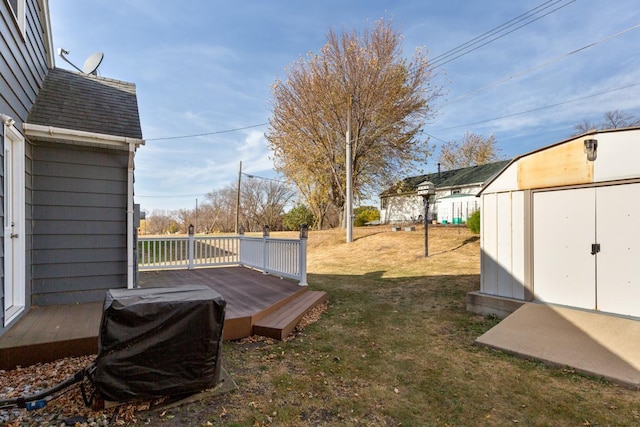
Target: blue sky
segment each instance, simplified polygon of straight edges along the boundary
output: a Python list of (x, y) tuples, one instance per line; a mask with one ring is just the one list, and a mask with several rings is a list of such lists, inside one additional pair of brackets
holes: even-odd
[[(640, 27), (640, 8), (635, 0), (524, 0), (446, 1), (420, 0), (391, 1), (373, 0), (287, 1), (245, 0), (240, 2), (148, 0), (50, 0), (54, 47), (70, 50), (69, 59), (80, 67), (91, 53), (102, 51), (106, 55), (99, 70), (101, 76), (136, 83), (145, 146), (136, 155), (136, 200), (144, 210), (194, 208), (197, 200), (203, 203), (206, 193), (236, 181), (240, 160), (246, 173), (276, 179), (264, 136), (271, 111), (271, 85), (277, 79), (286, 79), (286, 67), (308, 52), (318, 52), (324, 44), (327, 31), (361, 30), (380, 18), (391, 19), (403, 38), (404, 57), (410, 58), (417, 46), (426, 48), (433, 59), (541, 5), (539, 19), (515, 30), (517, 24), (502, 32), (513, 31), (496, 40), (437, 67), (436, 83), (444, 87), (446, 95), (436, 103), (437, 117), (423, 128), (436, 146), (443, 141), (460, 140), (467, 131), (489, 136), (494, 133), (503, 158), (509, 158), (567, 138), (584, 118), (599, 123), (604, 112), (618, 109), (640, 117)], [(427, 172), (436, 170), (437, 152), (423, 168)], [(72, 69), (67, 63), (56, 57), (57, 67)], [(200, 137), (159, 139), (209, 133)], [(244, 127), (242, 131), (215, 133)], [(419, 171), (406, 171), (410, 177)]]

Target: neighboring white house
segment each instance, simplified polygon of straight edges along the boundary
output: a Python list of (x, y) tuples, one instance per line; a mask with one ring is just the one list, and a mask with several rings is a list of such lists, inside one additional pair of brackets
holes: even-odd
[(467, 306), (470, 311), (483, 314), (492, 313), (504, 316), (526, 301), (535, 301), (640, 318), (640, 191), (640, 128), (622, 129), (590, 132), (555, 144), (516, 158), (484, 187), (480, 194), (482, 201), (481, 230), (481, 289), (468, 295)]
[(436, 194), (430, 199), (429, 220), (435, 219), (439, 223), (465, 223), (470, 215), (480, 208), (480, 202), (476, 195), (482, 188), (483, 184), (507, 165), (509, 161), (501, 161), (492, 163), (410, 177), (399, 182), (380, 194), (381, 204), (380, 215), (382, 223), (405, 223), (422, 221), (424, 210), (422, 196), (417, 195), (417, 188), (420, 183), (427, 181), (434, 183), (436, 188)]

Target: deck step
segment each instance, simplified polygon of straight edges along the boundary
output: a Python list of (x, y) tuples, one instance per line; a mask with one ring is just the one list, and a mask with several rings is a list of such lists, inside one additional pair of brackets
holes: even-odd
[(320, 291), (307, 291), (298, 296), (267, 316), (256, 322), (253, 326), (253, 334), (268, 337), (275, 339), (282, 340), (289, 335), (307, 312), (312, 308), (326, 301), (327, 297), (326, 292)]

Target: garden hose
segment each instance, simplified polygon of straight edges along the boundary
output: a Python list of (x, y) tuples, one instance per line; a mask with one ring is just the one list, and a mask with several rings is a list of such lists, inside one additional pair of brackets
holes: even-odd
[(24, 408), (29, 411), (45, 407), (47, 403), (55, 398), (57, 394), (72, 385), (82, 381), (91, 375), (95, 370), (95, 363), (93, 363), (80, 371), (54, 386), (50, 388), (31, 395), (18, 397), (10, 399), (0, 400), (0, 409), (20, 408)]

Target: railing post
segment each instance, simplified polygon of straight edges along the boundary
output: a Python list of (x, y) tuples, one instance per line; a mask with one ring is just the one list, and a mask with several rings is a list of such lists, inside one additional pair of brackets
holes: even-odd
[(269, 274), (267, 266), (268, 266), (269, 258), (269, 249), (268, 240), (270, 233), (270, 229), (268, 225), (265, 225), (263, 229), (263, 267), (262, 265), (263, 274)]
[(190, 270), (194, 269), (194, 227), (193, 225), (189, 225), (188, 230), (189, 234), (188, 247), (188, 269)]
[(237, 249), (238, 255), (238, 263), (240, 266), (244, 266), (242, 254), (242, 246), (245, 231), (243, 226), (241, 224), (238, 228), (238, 245)]
[(308, 231), (308, 227), (306, 224), (302, 224), (300, 228), (300, 234), (299, 257), (299, 269), (300, 279), (299, 286), (308, 286), (307, 279), (307, 247)]

